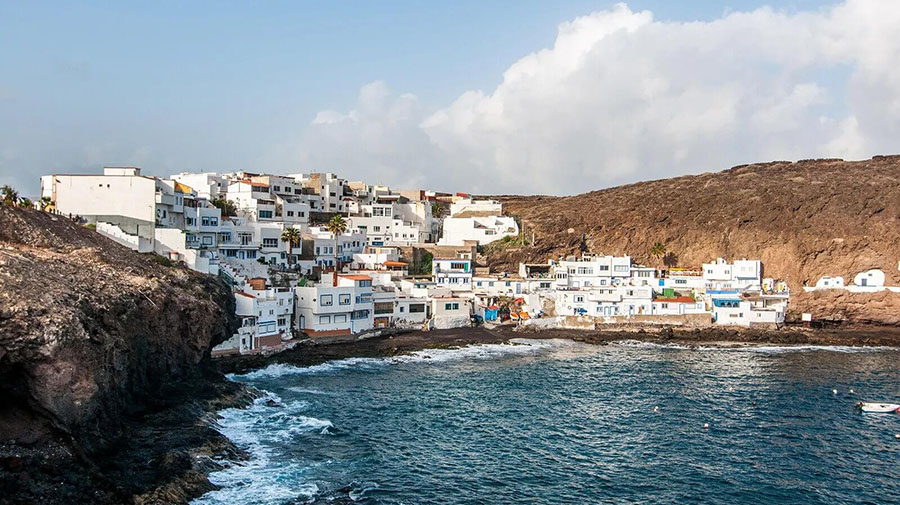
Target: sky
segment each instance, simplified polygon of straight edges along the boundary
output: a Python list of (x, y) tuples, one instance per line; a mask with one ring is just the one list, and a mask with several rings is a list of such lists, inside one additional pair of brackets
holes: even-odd
[(818, 157), (866, 158), (900, 151), (900, 7), (895, 0), (798, 1), (548, 1), (218, 2), (0, 2), (0, 184), (12, 184), (26, 197), (38, 194), (40, 174), (100, 172), (102, 165), (138, 165), (148, 174), (164, 176), (184, 171), (335, 172), (346, 178), (397, 187), (490, 193), (572, 194), (643, 180), (719, 170), (749, 162)]

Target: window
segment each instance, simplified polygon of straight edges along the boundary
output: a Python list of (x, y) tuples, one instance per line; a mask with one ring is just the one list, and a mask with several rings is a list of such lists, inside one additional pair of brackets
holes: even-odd
[(263, 238), (262, 242), (263, 247), (278, 247), (278, 239), (274, 238)]
[(280, 326), (284, 326), (286, 323), (286, 318), (278, 318), (277, 323)]
[(584, 297), (583, 295), (579, 295), (574, 297), (574, 302), (577, 303), (583, 303), (584, 301)]
[(327, 315), (321, 315), (323, 316), (319, 316), (319, 323), (322, 324), (330, 324), (331, 322), (331, 316)]
[(256, 259), (257, 255), (257, 251), (253, 250), (251, 250), (246, 252), (247, 259)]
[(393, 302), (376, 302), (374, 305), (374, 314), (393, 314)]
[(259, 218), (263, 218), (264, 219), (268, 218), (272, 218), (273, 214), (273, 212), (269, 210), (260, 210), (259, 213)]
[(351, 302), (351, 298), (350, 294), (339, 294), (339, 305), (349, 305)]
[(609, 266), (607, 265), (600, 265), (599, 267), (598, 265), (598, 270), (601, 271), (609, 271)]
[(578, 267), (576, 272), (580, 275), (593, 275), (593, 268), (589, 267)]
[(615, 265), (614, 267), (614, 271), (617, 272), (628, 272), (629, 270), (629, 266), (627, 265)]
[(410, 304), (409, 307), (409, 312), (412, 313), (421, 313), (425, 312), (425, 305), (423, 304)]
[(237, 257), (237, 250), (233, 249), (226, 249), (224, 250), (226, 257), (233, 257), (231, 258)]
[(273, 186), (273, 190), (277, 192), (281, 190), (280, 186)]
[(467, 263), (459, 262), (452, 262), (450, 268), (456, 270), (466, 270), (467, 268)]
[(287, 210), (287, 216), (289, 217), (293, 217), (294, 215), (294, 211), (289, 210), (288, 212)]
[(458, 310), (459, 308), (459, 304), (455, 302), (453, 303), (445, 303), (445, 310), (449, 311), (454, 310)]
[(272, 321), (271, 322), (261, 323), (258, 325), (259, 333), (260, 335), (264, 335), (278, 332), (277, 331), (276, 322)]
[(661, 306), (661, 308), (666, 309), (668, 308), (668, 303), (662, 303)]
[(369, 310), (356, 310), (358, 311), (353, 311), (351, 315), (351, 319), (355, 320), (366, 319), (369, 317)]
[(325, 295), (320, 296), (320, 306), (332, 306), (333, 304), (333, 295), (329, 294)]
[(338, 314), (334, 316), (333, 322), (336, 323), (345, 323), (347, 320), (347, 315), (345, 314)]
[(361, 287), (371, 287), (372, 285), (372, 281), (370, 280), (360, 280), (358, 286)]
[(687, 283), (687, 280), (683, 279), (676, 279), (674, 284), (683, 285)]
[(204, 236), (203, 235), (202, 240), (203, 245), (209, 246), (213, 244), (213, 237), (209, 236)]

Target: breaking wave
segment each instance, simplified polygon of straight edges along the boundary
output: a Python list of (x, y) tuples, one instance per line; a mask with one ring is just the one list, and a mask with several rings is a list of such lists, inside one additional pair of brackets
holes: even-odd
[[(243, 409), (226, 409), (219, 412), (220, 417), (216, 429), (249, 454), (249, 459), (242, 461), (220, 461), (224, 468), (209, 475), (209, 480), (221, 488), (206, 494), (191, 503), (199, 505), (239, 504), (258, 505), (310, 499), (320, 492), (318, 486), (311, 482), (296, 484), (310, 468), (295, 461), (274, 463), (273, 446), (286, 440), (299, 439), (303, 437), (329, 435), (329, 428), (334, 427), (330, 421), (296, 414), (308, 408), (308, 403), (303, 401), (283, 402), (279, 396), (269, 392), (254, 400), (252, 405)], [(297, 479), (285, 479), (292, 475)]]
[(512, 355), (526, 355), (557, 347), (574, 345), (574, 342), (562, 339), (543, 340), (523, 339), (513, 339), (507, 344), (479, 344), (449, 349), (428, 349), (413, 352), (409, 354), (382, 358), (350, 358), (330, 361), (316, 365), (302, 367), (286, 364), (273, 364), (261, 369), (243, 374), (230, 374), (229, 378), (235, 380), (251, 380), (282, 377), (292, 375), (313, 375), (330, 373), (348, 369), (374, 369), (394, 364), (417, 363), (435, 363), (474, 359), (492, 359)]

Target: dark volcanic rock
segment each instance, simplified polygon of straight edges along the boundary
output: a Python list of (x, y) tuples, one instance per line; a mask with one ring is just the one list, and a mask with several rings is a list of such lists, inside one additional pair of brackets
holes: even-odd
[[(180, 268), (162, 266), (151, 256), (135, 253), (61, 217), (35, 211), (0, 207), (0, 444), (0, 502), (85, 503), (109, 503), (132, 500), (130, 496), (162, 484), (187, 463), (174, 453), (152, 478), (145, 473), (138, 480), (108, 479), (105, 475), (116, 470), (116, 461), (131, 457), (124, 448), (135, 446), (131, 443), (146, 419), (161, 411), (169, 412), (169, 419), (156, 419), (161, 426), (196, 425), (197, 410), (231, 389), (209, 366), (209, 349), (232, 333), (234, 327), (233, 298), (228, 288), (217, 279)], [(184, 449), (205, 436), (202, 432), (196, 440), (184, 442)], [(193, 401), (191, 409), (182, 406)]]

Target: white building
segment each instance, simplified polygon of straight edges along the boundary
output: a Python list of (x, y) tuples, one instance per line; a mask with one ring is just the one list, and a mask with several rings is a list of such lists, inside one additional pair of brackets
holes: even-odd
[(510, 298), (519, 296), (525, 292), (525, 283), (523, 279), (506, 275), (478, 275), (472, 277), (472, 291), (478, 296), (495, 298), (504, 297)]
[(435, 329), (446, 329), (464, 327), (471, 325), (471, 317), (473, 313), (472, 299), (455, 296), (444, 296), (431, 298), (431, 326)]
[(779, 326), (783, 324), (787, 306), (787, 302), (785, 298), (757, 296), (758, 297), (745, 297), (717, 298), (713, 299), (713, 320), (716, 325), (751, 327), (756, 326)]
[(308, 233), (303, 235), (304, 240), (311, 240), (313, 244), (312, 248), (315, 264), (322, 267), (333, 268), (335, 259), (335, 246), (337, 250), (337, 259), (341, 265), (353, 263), (354, 255), (363, 253), (366, 246), (366, 236), (363, 232), (352, 230), (339, 235), (336, 246), (333, 234), (323, 227), (311, 227)]
[(854, 278), (854, 285), (862, 287), (883, 288), (885, 284), (886, 277), (883, 271), (879, 269), (871, 269), (857, 274)]
[(759, 289), (761, 285), (762, 266), (760, 260), (738, 260), (731, 264), (727, 263), (723, 258), (718, 258), (714, 263), (704, 263), (702, 275), (707, 289), (721, 290), (726, 289)]
[[(554, 264), (552, 269), (554, 281), (554, 286), (558, 289), (578, 289), (599, 286), (614, 286), (628, 284), (632, 276), (632, 265), (630, 256), (598, 256), (585, 254), (581, 259), (570, 258)], [(646, 269), (641, 272), (648, 275), (643, 279), (648, 286), (653, 277)]]
[(338, 275), (338, 285), (333, 287), (333, 279), (330, 274), (324, 277), (322, 282), (313, 286), (299, 287), (294, 288), (296, 296), (296, 327), (311, 336), (338, 334), (356, 334), (373, 329), (373, 290), (371, 277), (366, 275)]
[(474, 241), (481, 245), (485, 245), (508, 236), (518, 236), (519, 228), (514, 218), (505, 216), (487, 216), (485, 217), (448, 217), (443, 220), (442, 227), (442, 236), (437, 244), (448, 246), (460, 246), (465, 245), (467, 241)]
[(470, 259), (450, 258), (433, 258), (432, 263), (432, 273), (435, 283), (439, 286), (447, 287), (452, 291), (471, 291), (473, 274), (472, 262)]
[(41, 194), (49, 197), (55, 209), (60, 213), (80, 216), (96, 226), (98, 232), (125, 246), (141, 252), (156, 252), (176, 261), (183, 261), (188, 267), (201, 272), (214, 274), (218, 272), (216, 242), (221, 213), (190, 187), (176, 181), (141, 175), (140, 167), (104, 167), (103, 175), (71, 175), (55, 174), (41, 178), (42, 187)]

